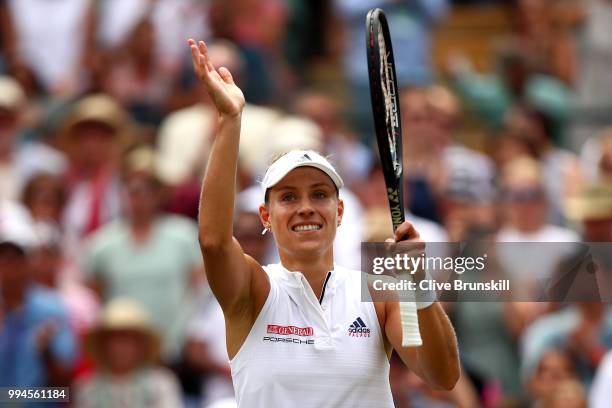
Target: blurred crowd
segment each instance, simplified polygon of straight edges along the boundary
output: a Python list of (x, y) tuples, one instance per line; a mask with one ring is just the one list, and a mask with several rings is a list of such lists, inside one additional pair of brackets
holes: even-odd
[[(333, 248), (336, 262), (359, 270), (361, 241), (381, 241), (392, 235), (383, 176), (375, 148), (364, 42), (364, 19), (369, 8), (383, 7), (391, 25), (400, 93), (407, 216), (427, 242), (491, 241), (496, 242), (612, 242), (612, 47), (612, 0), (515, 0), (509, 1), (373, 0), (0, 0), (0, 386), (70, 386), (73, 407), (229, 407), (233, 396), (221, 310), (207, 286), (197, 238), (197, 212), (201, 179), (215, 134), (216, 112), (193, 74), (186, 38), (206, 39), (213, 63), (229, 68), (246, 97), (237, 180), (229, 173), (226, 181), (237, 185), (234, 233), (246, 252), (263, 264), (278, 261), (270, 234), (263, 236), (257, 208), (264, 200), (258, 183), (272, 156), (296, 148), (314, 149), (329, 155), (344, 179), (345, 215)], [(433, 391), (393, 357), (391, 381), (396, 407), (609, 407), (612, 396), (612, 309), (600, 302), (458, 302), (445, 305), (457, 331), (464, 374), (453, 392)], [(442, 63), (434, 62), (435, 35), (460, 9), (496, 8), (502, 10), (509, 26), (504, 35), (491, 41), (490, 70), (477, 69), (464, 49), (449, 50)], [(516, 274), (550, 276), (567, 253), (519, 254), (539, 260), (537, 270), (511, 272)], [(609, 263), (598, 278), (612, 287)]]

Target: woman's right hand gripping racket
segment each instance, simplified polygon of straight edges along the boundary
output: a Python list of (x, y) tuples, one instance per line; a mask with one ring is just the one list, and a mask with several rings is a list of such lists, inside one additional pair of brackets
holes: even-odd
[[(366, 18), (366, 43), (368, 68), (372, 106), (375, 125), (377, 143), (384, 175), (390, 209), (390, 213), (394, 230), (405, 221), (403, 197), (403, 187), (402, 140), (399, 103), (394, 60), (390, 35), (387, 21), (384, 12), (377, 8), (369, 11)], [(402, 329), (402, 347), (422, 345), (422, 341), (419, 329), (415, 302), (400, 302), (400, 310)]]

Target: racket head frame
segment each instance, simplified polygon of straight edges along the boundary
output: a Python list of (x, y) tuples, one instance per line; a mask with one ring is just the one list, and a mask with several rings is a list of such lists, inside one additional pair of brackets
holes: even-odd
[(402, 135), (400, 106), (392, 44), (387, 19), (382, 9), (376, 8), (369, 11), (366, 18), (366, 46), (371, 99), (378, 148), (385, 181), (391, 216), (394, 231), (405, 219), (403, 189)]

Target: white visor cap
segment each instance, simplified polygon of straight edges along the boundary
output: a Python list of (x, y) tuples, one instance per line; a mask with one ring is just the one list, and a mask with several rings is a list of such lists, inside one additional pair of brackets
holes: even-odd
[(339, 190), (344, 184), (342, 179), (328, 160), (315, 151), (309, 150), (293, 150), (282, 156), (269, 167), (265, 175), (261, 184), (264, 191), (272, 187), (282, 180), (289, 172), (299, 167), (313, 167), (319, 169), (329, 176)]

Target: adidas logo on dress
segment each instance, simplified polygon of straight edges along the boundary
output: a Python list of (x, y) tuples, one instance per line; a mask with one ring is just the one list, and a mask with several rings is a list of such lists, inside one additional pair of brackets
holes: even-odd
[(370, 337), (370, 330), (359, 316), (357, 318), (349, 327), (348, 332), (349, 336), (354, 337)]

